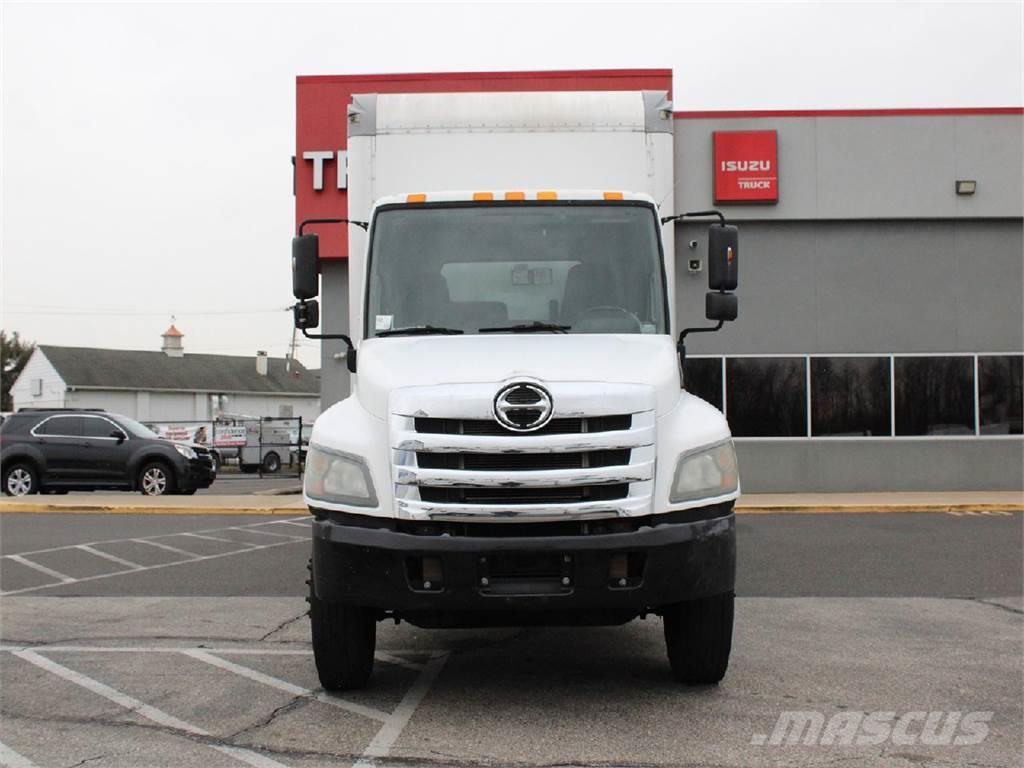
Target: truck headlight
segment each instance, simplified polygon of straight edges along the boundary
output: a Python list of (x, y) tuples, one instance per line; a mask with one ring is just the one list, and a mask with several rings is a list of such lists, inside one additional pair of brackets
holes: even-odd
[(176, 443), (174, 446), (177, 452), (185, 458), (191, 460), (197, 458), (197, 454), (194, 449), (186, 445)]
[(670, 503), (678, 503), (697, 499), (722, 496), (735, 492), (738, 487), (738, 472), (735, 451), (731, 439), (684, 454), (679, 458), (670, 495)]
[(308, 451), (305, 469), (304, 490), (309, 497), (329, 502), (359, 506), (377, 506), (373, 486), (365, 461), (357, 456), (311, 444)]

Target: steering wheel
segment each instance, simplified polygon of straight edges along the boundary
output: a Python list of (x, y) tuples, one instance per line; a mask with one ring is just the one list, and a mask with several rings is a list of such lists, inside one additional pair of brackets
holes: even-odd
[[(627, 333), (642, 333), (642, 324), (639, 318), (631, 311), (623, 307), (612, 305), (601, 305), (587, 308), (580, 313), (573, 325), (572, 330), (576, 332), (582, 332)], [(628, 324), (630, 328), (617, 327), (610, 329), (602, 328), (602, 321), (613, 326), (622, 326)], [(592, 331), (589, 326), (596, 326)]]

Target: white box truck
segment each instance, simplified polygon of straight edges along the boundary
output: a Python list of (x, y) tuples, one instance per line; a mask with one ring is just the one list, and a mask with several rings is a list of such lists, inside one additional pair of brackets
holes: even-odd
[(309, 338), (341, 338), (347, 343), (353, 394), (320, 415), (311, 435), (303, 495), (314, 518), (310, 592), (313, 649), (320, 680), (326, 689), (363, 687), (371, 674), (377, 621), (394, 618), (422, 627), (621, 624), (638, 617), (662, 616), (671, 671), (684, 684), (715, 684), (725, 675), (731, 647), (735, 564), (734, 505), (740, 486), (731, 435), (721, 412), (682, 389), (685, 334), (716, 329), (736, 316), (737, 235), (723, 220), (710, 227), (706, 315), (718, 325), (675, 333), (672, 220), (673, 207), (672, 112), (665, 93), (619, 92), (357, 95), (348, 113), (349, 218), (329, 221), (349, 227), (350, 334), (319, 335), (319, 243), (304, 221), (292, 245), (296, 324)]

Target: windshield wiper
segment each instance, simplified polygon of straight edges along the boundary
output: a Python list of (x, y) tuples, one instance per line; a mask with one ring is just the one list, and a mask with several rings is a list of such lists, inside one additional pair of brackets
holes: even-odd
[(400, 335), (456, 335), (463, 334), (464, 330), (443, 327), (439, 327), (428, 325), (387, 330), (376, 333), (374, 337), (382, 337)]
[(493, 333), (506, 332), (519, 333), (542, 332), (565, 333), (570, 330), (571, 326), (535, 321), (528, 324), (520, 324), (502, 327), (497, 327), (479, 328), (478, 333)]

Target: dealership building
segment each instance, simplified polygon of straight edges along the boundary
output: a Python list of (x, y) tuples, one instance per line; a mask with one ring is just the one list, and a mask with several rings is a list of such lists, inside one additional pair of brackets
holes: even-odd
[[(674, 214), (715, 208), (740, 227), (741, 263), (739, 318), (720, 332), (689, 337), (685, 386), (725, 412), (736, 440), (745, 491), (758, 492), (909, 490), (1020, 490), (1024, 485), (1024, 375), (1024, 109), (1012, 104), (988, 108), (722, 112), (672, 112), (664, 130), (673, 133), (673, 167), (650, 170), (674, 179)], [(296, 221), (346, 216), (346, 144), (353, 96), (391, 93), (562, 91), (641, 91), (655, 109), (670, 110), (674, 79), (670, 70), (603, 71), (299, 77), (297, 81)], [(704, 325), (706, 222), (674, 223), (676, 329)], [(348, 247), (345, 227), (313, 227), (321, 235), (323, 333), (348, 333)], [(324, 408), (348, 395), (350, 385), (342, 341), (323, 341), (320, 392)], [(612, 173), (603, 188), (620, 189)]]

